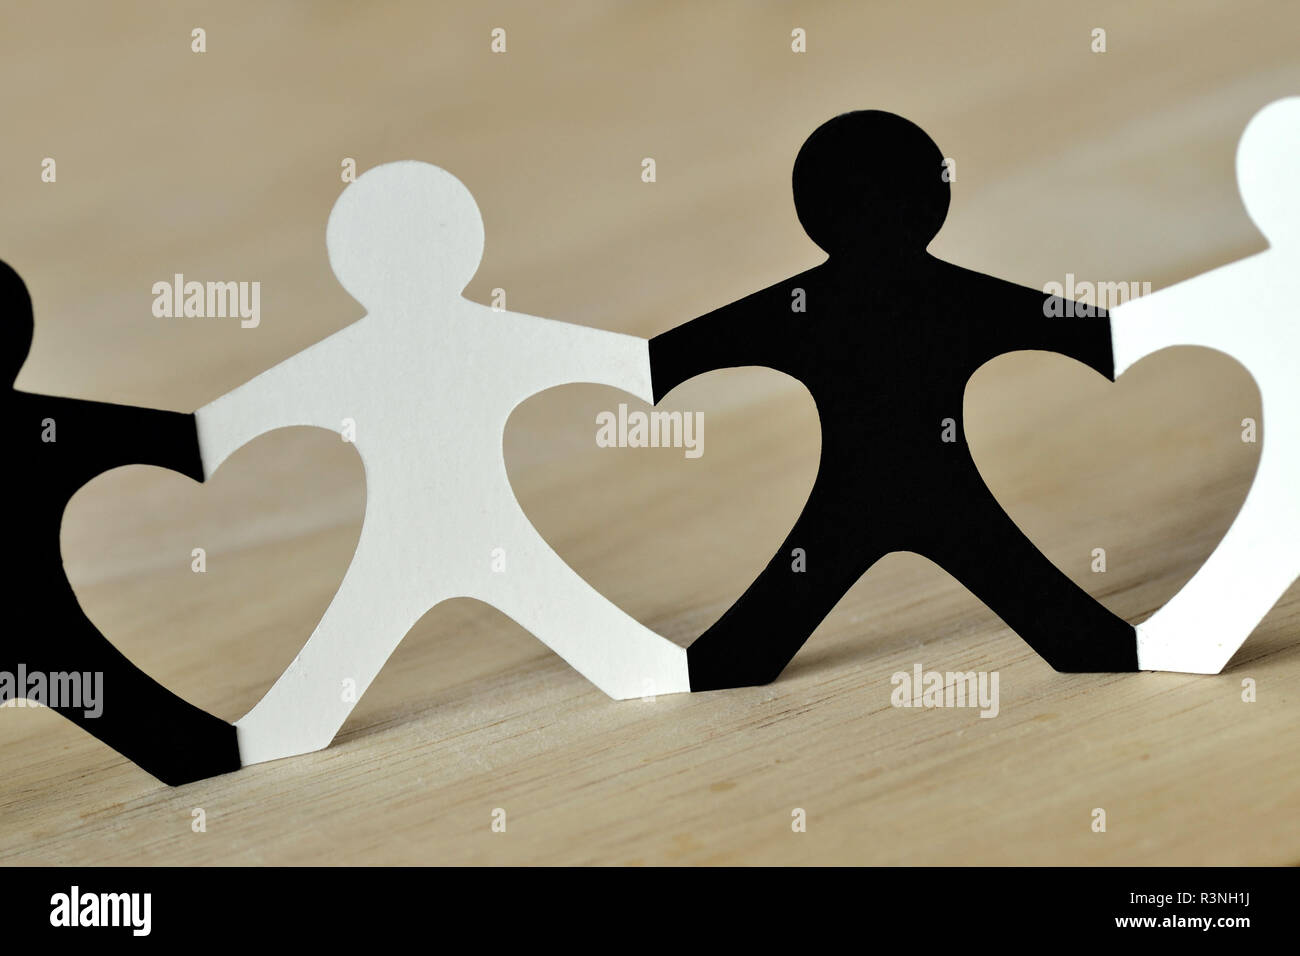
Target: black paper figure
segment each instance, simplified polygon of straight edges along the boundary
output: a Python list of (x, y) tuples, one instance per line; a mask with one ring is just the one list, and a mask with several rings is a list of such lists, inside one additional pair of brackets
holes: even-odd
[[(803, 381), (816, 403), (823, 433), (819, 470), (807, 503), (791, 532), (763, 572), (727, 612), (687, 649), (692, 691), (767, 683), (775, 679), (821, 621), (863, 573), (890, 551), (914, 551), (936, 562), (969, 589), (1059, 671), (1134, 671), (1137, 665), (1135, 629), (1099, 604), (1045, 558), (1004, 512), (978, 473), (963, 433), (963, 396), (968, 379), (982, 364), (1003, 353), (1027, 349), (1054, 351), (1073, 358), (1114, 380), (1110, 328), (1106, 311), (1082, 306), (1047, 317), (1051, 296), (941, 261), (925, 251), (945, 219), (950, 199), (942, 153), (921, 128), (898, 116), (877, 110), (839, 115), (816, 130), (801, 148), (792, 172), (796, 211), (806, 232), (830, 257), (823, 264), (651, 339), (650, 350), (655, 402), (687, 378), (721, 367), (766, 366)], [(805, 570), (795, 570), (794, 549), (804, 549)], [(794, 311), (801, 295), (806, 312)]]
[[(9, 538), (12, 561), (5, 572), (6, 603), (13, 616), (3, 638), (0, 667), (14, 682), (20, 673), (26, 677), (15, 697), (36, 697), (167, 784), (175, 785), (239, 769), (240, 764), (234, 727), (179, 698), (145, 674), (113, 646), (86, 617), (65, 574), (60, 549), (60, 527), (66, 503), (81, 486), (100, 473), (122, 465), (140, 463), (169, 468), (200, 482), (203, 478), (194, 415), (26, 393), (11, 388), (2, 399), (14, 457), (5, 473), (5, 498), (11, 513)], [(29, 352), (33, 331), (32, 307), (24, 282), (7, 264), (0, 262), (0, 307), (3, 311), (3, 370), (13, 383)], [(70, 705), (65, 693), (56, 693), (50, 674), (102, 674), (100, 714), (88, 717), (84, 698)], [(42, 675), (45, 693), (28, 695), (24, 691), (36, 675)]]

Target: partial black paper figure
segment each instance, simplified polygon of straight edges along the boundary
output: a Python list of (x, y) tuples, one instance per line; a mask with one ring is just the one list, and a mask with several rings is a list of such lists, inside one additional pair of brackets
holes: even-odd
[[(199, 482), (203, 477), (194, 415), (167, 411), (27, 393), (12, 388), (3, 394), (3, 417), (10, 434), (10, 465), (4, 471), (5, 499), (10, 508), (9, 541), (12, 558), (4, 576), (11, 621), (4, 633), (0, 664), (16, 697), (34, 699), (58, 712), (171, 786), (240, 769), (235, 727), (186, 702), (149, 677), (113, 646), (86, 616), (66, 576), (60, 549), (60, 529), (65, 506), (78, 489), (102, 472), (127, 464), (150, 464), (180, 472)], [(12, 268), (0, 261), (0, 310), (3, 314), (3, 370), (12, 384), (26, 359), (33, 336), (32, 306), (25, 284)], [(99, 700), (88, 709), (86, 697), (70, 701), (69, 681), (58, 675), (99, 675)]]
[[(1107, 312), (1081, 304), (1066, 310), (1051, 296), (942, 261), (926, 251), (945, 220), (950, 198), (942, 152), (922, 129), (897, 115), (875, 110), (842, 114), (819, 127), (799, 150), (792, 177), (799, 222), (828, 257), (823, 264), (655, 337), (649, 345), (655, 402), (690, 377), (723, 367), (766, 366), (802, 381), (816, 402), (823, 444), (815, 485), (794, 528), (761, 574), (728, 611), (687, 649), (692, 691), (767, 683), (775, 679), (827, 614), (864, 572), (888, 552), (911, 551), (927, 557), (954, 576), (1060, 672), (1136, 671), (1136, 632), (1050, 563), (1005, 513), (981, 477), (964, 438), (963, 397), (969, 377), (995, 356), (1018, 350), (1046, 350), (1072, 357), (1113, 381), (1111, 334)], [(794, 570), (795, 548), (804, 549), (804, 571)], [(803, 313), (791, 310), (802, 289)]]

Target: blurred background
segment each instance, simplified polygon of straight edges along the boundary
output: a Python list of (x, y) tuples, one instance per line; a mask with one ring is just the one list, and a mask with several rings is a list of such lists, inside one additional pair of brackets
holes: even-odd
[[(1280, 2), (906, 3), (6, 3), (0, 33), (0, 255), (27, 280), (37, 328), (20, 389), (190, 411), (360, 317), (361, 309), (332, 278), (323, 233), (343, 169), (414, 157), (446, 167), (470, 187), (483, 213), (487, 252), (465, 296), (485, 303), (499, 287), (514, 310), (648, 337), (822, 261), (796, 222), (788, 184), (793, 156), (814, 127), (845, 109), (886, 108), (920, 123), (956, 163), (952, 208), (932, 253), (1031, 287), (1077, 279), (1166, 285), (1265, 248), (1239, 202), (1233, 165), (1237, 138), (1255, 110), (1300, 88), (1296, 6)], [(51, 712), (0, 713), (0, 859), (25, 862), (1300, 863), (1293, 745), (1300, 609), (1293, 586), (1223, 675), (1058, 675), (958, 584), (919, 556), (883, 560), (841, 603), (773, 686), (616, 705), (500, 612), (464, 599), (436, 607), (408, 636), (329, 750), (171, 792)], [(90, 617), (135, 661), (179, 694), (230, 721), (243, 716), (299, 650), (327, 605), (354, 549), (365, 500), (360, 460), (335, 434), (293, 429), (253, 441), (202, 487), (153, 468), (120, 469), (92, 481), (69, 504), (62, 535), (67, 570)], [(1241, 419), (1259, 416), (1259, 396), (1246, 370), (1219, 353), (1182, 348), (1152, 356), (1112, 385), (1061, 356), (1018, 352), (985, 365), (967, 388), (968, 439), (998, 500), (1056, 564), (1115, 612), (1136, 623), (1174, 594), (1210, 552), (1246, 495), (1260, 446), (1241, 442)], [(575, 569), (639, 620), (686, 645), (738, 596), (783, 539), (813, 484), (819, 441), (816, 412), (803, 386), (773, 371), (743, 368), (696, 379), (675, 391), (668, 407), (705, 412), (705, 454), (595, 447), (595, 414), (635, 398), (582, 384), (541, 394), (517, 409), (503, 438), (512, 481), (529, 517)], [(928, 670), (1000, 669), (1002, 715), (891, 709), (889, 676), (920, 661)], [(261, 321), (154, 318), (151, 287), (173, 277), (261, 282)], [(203, 836), (189, 833), (193, 805), (223, 821)], [(510, 837), (492, 839), (488, 811), (510, 809)], [(808, 833), (790, 834), (790, 807), (808, 809)], [(1109, 808), (1109, 832), (1090, 832), (1092, 808)], [(192, 548), (207, 550), (207, 573), (190, 572)], [(1256, 704), (1239, 699), (1245, 677), (1262, 687)], [(1096, 547), (1107, 549), (1106, 573), (1090, 570)]]

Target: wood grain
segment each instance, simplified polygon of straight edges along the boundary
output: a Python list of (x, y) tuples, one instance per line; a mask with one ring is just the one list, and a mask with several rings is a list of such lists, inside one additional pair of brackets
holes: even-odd
[[(2, 257), (26, 277), (36, 306), (36, 344), (18, 383), (26, 389), (191, 410), (360, 315), (328, 270), (322, 235), (345, 156), (360, 166), (413, 157), (448, 167), (472, 188), (484, 213), (488, 251), (467, 296), (483, 301), (503, 287), (511, 309), (649, 336), (820, 260), (794, 219), (788, 173), (799, 143), (822, 120), (846, 108), (886, 107), (920, 122), (958, 163), (953, 208), (933, 251), (949, 260), (1029, 285), (1076, 277), (1164, 285), (1263, 248), (1237, 197), (1232, 161), (1240, 130), (1259, 106), (1300, 89), (1296, 6), (1261, 2), (1035, 4), (531, 4), (7, 4), (0, 40)], [(47, 710), (0, 712), (0, 859), (8, 863), (883, 863), (1300, 864), (1297, 704), (1300, 594), (1293, 586), (1222, 675), (1059, 675), (933, 564), (901, 553), (875, 566), (837, 607), (778, 682), (764, 688), (612, 703), (501, 613), (465, 599), (433, 608), (411, 632), (329, 750), (170, 790)], [(143, 668), (195, 703), (233, 721), (249, 709), (296, 653), (327, 604), (355, 545), (364, 501), (361, 463), (334, 435), (296, 430), (265, 436), (241, 451), (204, 487), (147, 467), (104, 474), (74, 497), (64, 520), (65, 563), (89, 614)], [(1060, 357), (1024, 352), (990, 362), (967, 388), (969, 432), (981, 469), (1011, 514), (1057, 564), (1117, 613), (1137, 622), (1172, 595), (1211, 550), (1243, 499), (1259, 455), (1240, 439), (1240, 419), (1260, 413), (1251, 377), (1224, 355), (1190, 349), (1157, 354), (1112, 385)], [(538, 395), (515, 412), (503, 441), (517, 493), (539, 528), (575, 568), (637, 618), (685, 645), (741, 592), (781, 540), (812, 485), (819, 439), (815, 412), (803, 387), (777, 373), (748, 368), (697, 378), (673, 394), (671, 406), (706, 413), (706, 454), (594, 447), (594, 414), (630, 397), (588, 385)], [(263, 282), (263, 323), (154, 319), (150, 286), (174, 275)], [(890, 675), (920, 662), (926, 669), (1000, 671), (1001, 713), (891, 708)], [(494, 26), (507, 29), (508, 53), (488, 52)], [(808, 53), (789, 52), (794, 26), (808, 30)], [(1092, 28), (1107, 29), (1108, 53), (1089, 52)], [(190, 572), (191, 548), (207, 549), (208, 572)], [(1107, 573), (1090, 572), (1092, 548), (1107, 548)], [(207, 30), (207, 53), (189, 52), (193, 27)], [(57, 183), (39, 181), (45, 156), (57, 159)], [(656, 158), (658, 182), (640, 182), (645, 156)], [(790, 831), (794, 807), (808, 811), (807, 833)], [(1089, 829), (1094, 807), (1107, 809), (1107, 833)], [(192, 809), (206, 810), (207, 833), (191, 832)], [(1258, 702), (1241, 701), (1242, 679), (1257, 681)], [(505, 834), (489, 829), (496, 807), (508, 811)]]

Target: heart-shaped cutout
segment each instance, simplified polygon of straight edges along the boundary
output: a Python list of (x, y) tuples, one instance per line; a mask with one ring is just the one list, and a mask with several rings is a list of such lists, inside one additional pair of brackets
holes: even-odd
[(201, 485), (162, 469), (135, 466), (111, 470), (88, 483), (73, 497), (64, 515), (62, 545), (67, 573), (89, 618), (128, 656), (182, 697), (232, 722), (254, 705), (298, 652), (332, 598), (354, 552), (364, 509), (364, 474), (354, 449), (321, 429), (291, 428), (255, 439)]
[[(793, 378), (767, 368), (725, 369), (685, 383), (656, 407), (613, 389), (574, 384), (536, 395), (516, 408), (507, 425), (504, 444), (508, 474), (519, 505), (548, 544), (592, 586), (645, 625), (681, 644), (688, 644), (729, 606), (719, 595), (738, 594), (754, 579), (757, 556), (769, 556), (793, 525), (813, 485), (820, 446), (817, 411), (806, 389)], [(632, 421), (651, 412), (703, 417), (702, 441), (689, 457), (685, 441), (652, 446), (602, 446), (599, 421)]]
[(1111, 384), (1060, 356), (1023, 352), (999, 357), (979, 370), (968, 385), (966, 404), (967, 437), (981, 474), (1008, 514), (1054, 564), (1097, 599), (1125, 619), (1137, 623), (1174, 596), (1217, 545), (1241, 507), (1259, 460), (1259, 448), (1241, 422), (1260, 420), (1260, 396), (1252, 378), (1238, 363), (1222, 354), (1202, 349), (1184, 349), (1160, 354)]

